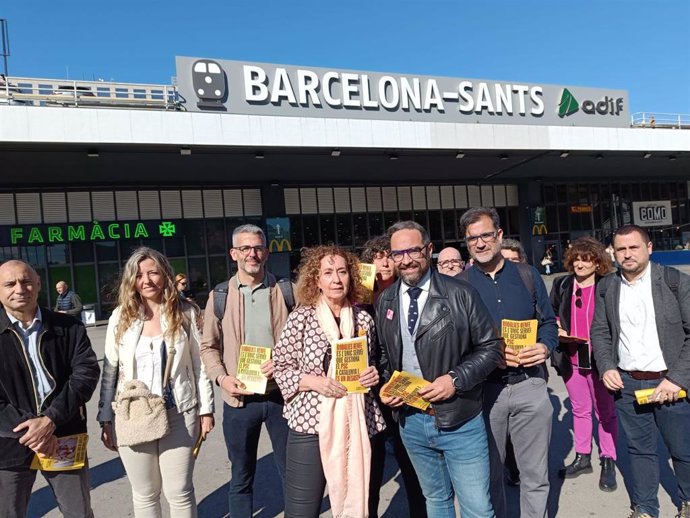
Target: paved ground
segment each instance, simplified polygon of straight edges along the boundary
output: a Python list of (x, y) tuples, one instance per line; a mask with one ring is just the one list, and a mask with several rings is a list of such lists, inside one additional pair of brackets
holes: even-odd
[[(562, 481), (557, 477), (558, 468), (573, 458), (572, 422), (569, 400), (562, 379), (553, 373), (549, 382), (549, 393), (554, 412), (550, 459), (551, 491), (549, 507), (549, 517), (575, 518), (585, 516), (607, 518), (628, 516), (629, 497), (619, 471), (619, 489), (613, 493), (604, 493), (598, 490), (598, 472), (572, 480)], [(130, 487), (118, 457), (101, 445), (99, 434), (100, 430), (95, 420), (98, 390), (88, 407), (91, 422), (89, 455), (92, 477), (92, 500), (96, 517), (133, 516)], [(222, 413), (217, 413), (216, 428), (202, 448), (197, 464), (194, 478), (200, 518), (217, 518), (227, 516), (227, 482), (229, 478), (229, 466), (221, 430)], [(261, 440), (255, 494), (255, 517), (266, 518), (282, 515), (282, 501), (267, 434), (263, 432)], [(389, 455), (386, 461), (385, 485), (381, 491), (380, 515), (385, 518), (402, 518), (408, 515), (404, 491), (393, 457)], [(61, 516), (50, 491), (40, 475), (36, 482), (28, 516), (34, 518), (45, 516), (55, 518)], [(659, 497), (661, 502), (661, 518), (671, 518), (676, 512), (672, 500), (676, 496), (675, 484), (667, 453), (660, 443), (664, 459)], [(105, 326), (89, 328), (89, 335), (100, 360), (103, 356)], [(517, 489), (509, 488), (509, 502), (512, 518), (519, 517), (519, 494)], [(621, 437), (619, 444), (619, 468), (625, 476), (629, 468), (625, 447), (625, 438)], [(544, 279), (549, 288), (555, 276), (549, 276)], [(322, 516), (330, 516), (325, 501)], [(414, 509), (409, 515), (414, 517)], [(166, 509), (164, 516), (169, 516)]]

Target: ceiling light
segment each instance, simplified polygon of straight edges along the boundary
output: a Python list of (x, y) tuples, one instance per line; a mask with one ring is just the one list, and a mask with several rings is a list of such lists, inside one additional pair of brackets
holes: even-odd
[(256, 152), (255, 157), (257, 159), (263, 159), (264, 157), (264, 156), (263, 152)]
[(503, 153), (499, 155), (499, 159), (502, 160), (507, 160), (509, 158), (508, 154)]
[(389, 155), (389, 159), (392, 160), (398, 160), (398, 155), (394, 153), (392, 153)]
[(460, 151), (458, 151), (456, 155), (456, 159), (460, 159), (464, 158), (465, 154), (464, 152)]
[(599, 160), (604, 159), (603, 154), (599, 154), (595, 155), (595, 157), (598, 161)]
[(93, 158), (99, 157), (99, 153), (98, 150), (94, 149), (90, 149), (87, 153), (87, 156)]
[(560, 153), (560, 157), (563, 158), (567, 158), (569, 155), (569, 151), (563, 151)]
[(652, 153), (650, 152), (646, 152), (643, 154), (643, 158), (645, 159), (649, 159), (652, 155)]
[(193, 153), (192, 152), (191, 148), (187, 147), (182, 147), (180, 150), (180, 154), (184, 156), (189, 156)]
[(676, 155), (670, 155), (669, 158), (670, 161), (675, 161), (676, 159)]
[(332, 157), (336, 157), (340, 156), (341, 152), (340, 149), (336, 149), (338, 148), (331, 150), (331, 155)]

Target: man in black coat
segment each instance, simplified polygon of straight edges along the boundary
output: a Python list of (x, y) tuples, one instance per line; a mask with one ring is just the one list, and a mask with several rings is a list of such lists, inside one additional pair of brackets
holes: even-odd
[[(85, 403), (91, 398), (98, 382), (99, 367), (84, 326), (73, 317), (38, 307), (38, 296), (41, 286), (40, 278), (31, 266), (19, 260), (10, 260), (0, 266), (0, 346), (2, 352), (0, 364), (0, 516), (7, 518), (20, 518), (25, 516), (36, 472), (29, 468), (35, 453), (50, 456), (55, 455), (58, 447), (58, 438), (87, 432)], [(53, 492), (63, 515), (70, 518), (93, 518), (90, 502), (88, 466), (79, 469), (66, 471), (47, 471), (43, 473)]]

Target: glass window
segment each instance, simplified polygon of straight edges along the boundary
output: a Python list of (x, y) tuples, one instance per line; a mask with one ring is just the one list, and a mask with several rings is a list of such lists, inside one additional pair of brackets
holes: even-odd
[(54, 301), (56, 297), (55, 286), (59, 281), (65, 281), (69, 286), (74, 286), (71, 275), (70, 266), (49, 266), (49, 285), (42, 285), (44, 290), (50, 291), (52, 301)]
[(453, 241), (457, 239), (456, 230), (457, 224), (456, 226), (455, 211), (453, 210), (445, 210), (442, 212), (443, 222), (443, 237), (445, 241)]
[(428, 231), (432, 239), (441, 243), (443, 242), (444, 236), (441, 214), (441, 210), (430, 210), (428, 213)]
[(415, 211), (413, 214), (414, 221), (425, 227), (432, 237), (432, 238), (441, 237), (431, 234), (432, 230), (429, 227), (427, 216), (427, 211)]
[(226, 236), (224, 220), (220, 219), (205, 219), (207, 245), (209, 254), (225, 253), (228, 247), (226, 247), (225, 234)]
[(160, 252), (164, 254), (165, 252), (163, 246), (163, 238), (150, 238), (142, 241), (142, 245), (151, 248)]
[(70, 261), (69, 249), (67, 244), (54, 244), (52, 245), (47, 245), (46, 247), (48, 259), (48, 264), (54, 265), (61, 264), (68, 264)]
[(187, 273), (188, 280), (188, 284), (195, 293), (197, 302), (202, 307), (204, 307), (208, 298), (209, 285), (205, 258), (188, 258), (189, 270)]
[(385, 227), (384, 233), (387, 232), (387, 229), (398, 221), (400, 220), (397, 213), (393, 212), (386, 212), (388, 213), (384, 213), (384, 229)]
[(336, 214), (337, 234), (337, 241), (339, 245), (347, 247), (351, 247), (353, 245), (352, 222), (350, 214)]
[(227, 264), (225, 256), (214, 256), (209, 258), (209, 266), (211, 282), (210, 283), (210, 287), (216, 286), (217, 284), (226, 280), (229, 278)]
[(353, 226), (355, 241), (355, 246), (359, 247), (364, 245), (368, 239), (367, 218), (367, 213), (359, 213), (357, 214), (353, 214)]
[(174, 275), (181, 273), (186, 273), (186, 262), (184, 258), (168, 258), (171, 265)]
[(320, 215), (321, 242), (324, 244), (336, 243), (335, 218), (331, 213), (326, 215)]
[[(49, 293), (52, 294), (53, 292), (49, 288), (46, 269), (44, 268), (37, 268), (33, 262), (32, 265), (37, 272), (41, 280), (41, 284), (42, 288), (39, 293), (38, 302), (39, 305), (45, 307), (50, 307), (51, 305), (49, 302)], [(56, 298), (57, 294), (55, 293), (51, 298), (52, 301)], [(12, 256), (7, 259), (10, 259), (17, 256)]]
[(84, 304), (92, 304), (97, 303), (97, 291), (95, 266), (91, 264), (89, 265), (76, 265), (73, 267), (74, 271), (74, 290), (80, 297)]
[(88, 262), (94, 262), (94, 257), (93, 244), (90, 242), (74, 242), (71, 244), (72, 258), (75, 263)]
[(377, 236), (384, 235), (385, 233), (384, 223), (382, 214), (380, 212), (368, 213), (369, 228), (370, 236), (374, 237)]
[(303, 225), (304, 239), (304, 246), (313, 246), (317, 245), (321, 243), (320, 239), (319, 224), (317, 215), (304, 215), (302, 221)]
[(183, 225), (184, 233), (184, 237), (186, 242), (187, 252), (190, 256), (197, 255), (204, 255), (206, 252), (206, 247), (204, 241), (204, 234), (203, 221), (199, 220), (186, 220)]
[(118, 259), (117, 242), (113, 241), (99, 241), (95, 243), (97, 261), (117, 261)]
[(303, 246), (302, 235), (302, 231), (301, 216), (292, 216), (288, 219), (290, 220), (291, 234), (291, 242), (293, 250), (299, 250)]
[[(519, 207), (509, 207), (506, 212), (507, 216), (506, 218), (508, 223), (510, 234), (518, 235), (520, 231), (519, 214)], [(547, 208), (547, 223), (548, 221), (548, 206)]]
[(101, 307), (101, 315), (105, 316), (111, 312), (117, 304), (119, 285), (120, 266), (116, 263), (99, 263), (98, 268), (100, 289)]
[(119, 241), (120, 252), (120, 256), (122, 264), (124, 265), (130, 256), (135, 250), (141, 246), (141, 241), (138, 239), (124, 239)]

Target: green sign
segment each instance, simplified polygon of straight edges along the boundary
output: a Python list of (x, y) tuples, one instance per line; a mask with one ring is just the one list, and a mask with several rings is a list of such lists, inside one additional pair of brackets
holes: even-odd
[(558, 115), (562, 118), (577, 112), (579, 108), (579, 104), (571, 92), (565, 87), (562, 92), (559, 107)]
[(167, 221), (154, 222), (148, 221), (118, 222), (102, 222), (94, 221), (90, 223), (81, 224), (25, 226), (9, 227), (8, 233), (4, 235), (0, 242), (13, 246), (54, 244), (72, 242), (109, 241), (116, 241), (122, 239), (145, 239), (155, 237), (174, 238), (176, 231), (175, 222)]

